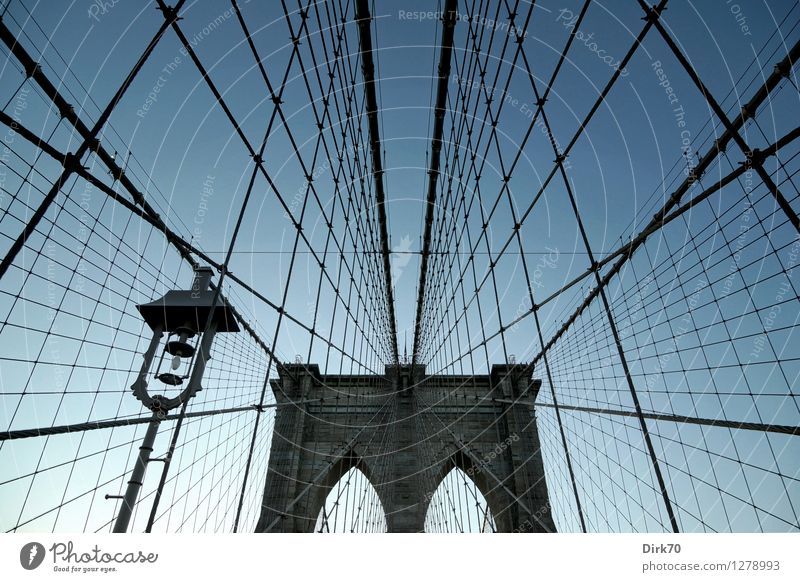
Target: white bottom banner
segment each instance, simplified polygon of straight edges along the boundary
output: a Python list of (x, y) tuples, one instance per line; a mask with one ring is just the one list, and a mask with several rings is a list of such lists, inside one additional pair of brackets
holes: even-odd
[(172, 579), (185, 582), (191, 579), (264, 580), (276, 579), (309, 580), (320, 574), (326, 582), (341, 580), (399, 580), (415, 574), (425, 581), (437, 577), (443, 580), (501, 580), (506, 577), (523, 575), (528, 579), (556, 579), (577, 580), (580, 575), (589, 580), (800, 580), (800, 537), (796, 534), (626, 534), (436, 535), (310, 535), (250, 534), (246, 535), (46, 534), (0, 534), (0, 580), (86, 580), (131, 581)]

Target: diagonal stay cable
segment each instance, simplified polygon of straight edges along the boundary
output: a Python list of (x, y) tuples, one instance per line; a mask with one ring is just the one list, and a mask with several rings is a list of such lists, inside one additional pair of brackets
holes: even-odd
[[(736, 117), (731, 123), (730, 129), (726, 129), (713, 145), (704, 155), (682, 183), (672, 194), (668, 200), (636, 237), (592, 266), (589, 271), (599, 269), (618, 257), (618, 259), (604, 275), (599, 286), (595, 286), (587, 295), (584, 300), (548, 341), (539, 354), (532, 359), (534, 363), (540, 359), (543, 353), (553, 346), (598, 295), (601, 288), (606, 286), (651, 234), (660, 230), (666, 219), (692, 186), (733, 138), (733, 134), (744, 124), (747, 118), (755, 112), (784, 77), (784, 70), (796, 62), (800, 57), (800, 41), (798, 41), (776, 67), (774, 71), (749, 101), (742, 109), (743, 114)], [(735, 171), (736, 176), (724, 179), (714, 187), (714, 192), (746, 171), (746, 167), (742, 166), (743, 170)], [(772, 147), (761, 151), (758, 155), (765, 155)], [(549, 301), (561, 291), (558, 291), (544, 301)], [(788, 141), (776, 142), (784, 145), (795, 138), (791, 137)], [(570, 281), (566, 286), (573, 286), (577, 281)], [(588, 271), (581, 279), (592, 274)]]
[[(168, 19), (159, 28), (100, 116), (79, 147), (72, 153), (67, 154), (62, 161), (63, 169), (60, 175), (34, 213), (28, 220), (22, 232), (12, 244), (0, 264), (0, 278), (3, 277), (28, 239), (35, 229), (62, 188), (80, 165), (80, 160), (84, 155), (98, 144), (97, 136), (161, 39), (171, 23)], [(46, 93), (50, 94), (56, 90), (45, 76), (38, 64), (29, 59), (25, 65), (26, 74), (30, 77), (34, 77), (37, 82), (47, 86)], [(0, 38), (16, 57), (22, 51), (22, 47), (6, 25), (0, 19)], [(74, 111), (65, 108), (63, 103), (58, 107), (62, 116), (75, 115)], [(177, 7), (182, 6), (185, 0), (179, 0)]]

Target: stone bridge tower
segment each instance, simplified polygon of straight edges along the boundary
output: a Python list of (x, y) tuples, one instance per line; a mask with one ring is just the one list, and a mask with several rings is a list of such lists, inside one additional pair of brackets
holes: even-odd
[(321, 375), (317, 365), (287, 364), (271, 385), (278, 404), (258, 532), (312, 532), (327, 495), (342, 475), (355, 466), (364, 473), (374, 486), (385, 510), (388, 532), (423, 532), (426, 513), (435, 488), (454, 466), (469, 475), (488, 502), (498, 532), (554, 532), (533, 405), (541, 382), (532, 378), (532, 366), (515, 364), (493, 366), (489, 376), (425, 376), (423, 366), (387, 366), (385, 376), (345, 375)]

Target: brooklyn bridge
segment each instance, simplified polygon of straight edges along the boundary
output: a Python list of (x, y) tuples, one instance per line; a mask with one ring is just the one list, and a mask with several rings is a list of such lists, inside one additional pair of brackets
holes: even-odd
[(7, 532), (779, 532), (800, 530), (800, 283), (792, 275), (800, 257), (800, 95), (796, 65), (800, 54), (800, 4), (786, 2), (749, 12), (713, 3), (492, 0), (442, 0), (437, 3), (340, 0), (90, 3), (68, 9), (25, 0), (4, 0), (0, 9), (0, 134), (0, 530)]

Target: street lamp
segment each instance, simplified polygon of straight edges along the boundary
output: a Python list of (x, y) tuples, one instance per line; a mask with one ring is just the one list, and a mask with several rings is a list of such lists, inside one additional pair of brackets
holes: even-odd
[[(141, 315), (153, 333), (148, 349), (144, 354), (142, 366), (137, 378), (131, 386), (134, 395), (153, 415), (144, 438), (113, 529), (114, 533), (126, 533), (143, 480), (160, 423), (169, 411), (181, 405), (202, 389), (201, 382), (213, 339), (217, 332), (235, 332), (240, 331), (231, 309), (220, 293), (216, 293), (209, 288), (213, 270), (207, 267), (198, 267), (190, 290), (172, 290), (156, 301), (136, 306)], [(151, 373), (151, 367), (161, 344), (164, 333), (168, 334), (152, 377), (168, 387), (178, 387), (187, 384), (180, 393), (173, 397), (160, 394), (149, 394), (147, 380)]]

